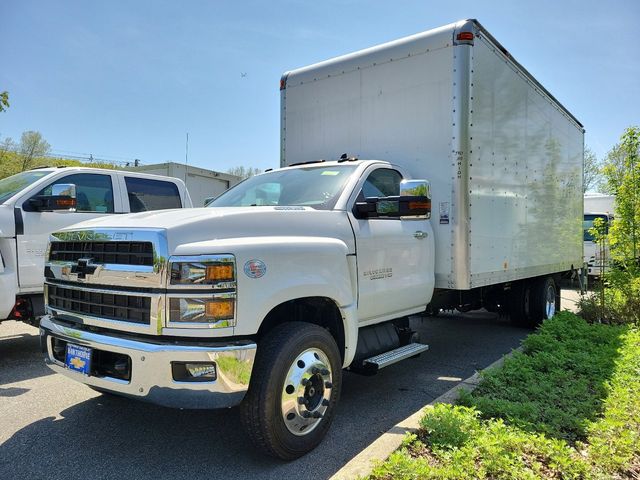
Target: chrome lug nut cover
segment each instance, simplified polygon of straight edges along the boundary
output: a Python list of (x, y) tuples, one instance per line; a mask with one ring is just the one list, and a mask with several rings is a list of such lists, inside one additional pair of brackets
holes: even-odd
[(332, 375), (330, 362), (326, 354), (317, 348), (311, 348), (304, 351), (294, 359), (288, 371), (284, 381), (281, 406), (283, 420), (288, 430), (295, 435), (303, 436), (312, 431), (320, 422), (330, 404), (332, 385)]

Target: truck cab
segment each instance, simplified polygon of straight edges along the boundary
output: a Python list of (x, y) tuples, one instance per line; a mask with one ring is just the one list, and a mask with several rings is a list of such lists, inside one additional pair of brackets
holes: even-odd
[(49, 236), (52, 232), (82, 221), (118, 214), (158, 209), (191, 207), (191, 201), (182, 181), (174, 178), (112, 170), (80, 167), (35, 168), (0, 180), (0, 287), (3, 292), (0, 302), (0, 320), (13, 319), (34, 322), (44, 311), (42, 298), (44, 261)]
[[(352, 159), (292, 166), (254, 176), (221, 195), (206, 208), (141, 213), (110, 218), (98, 218), (54, 232), (47, 261), (45, 292), (48, 314), (40, 323), (42, 347), (50, 367), (93, 388), (173, 407), (194, 408), (221, 408), (237, 405), (246, 396), (262, 401), (261, 388), (287, 390), (281, 412), (289, 441), (277, 454), (285, 458), (297, 457), (319, 442), (339, 396), (341, 369), (351, 366), (372, 371), (424, 351), (426, 346), (413, 341), (406, 316), (426, 310), (434, 289), (434, 238), (430, 220), (429, 188), (426, 182), (413, 180), (399, 167), (384, 161)], [(126, 251), (106, 261), (103, 250)], [(132, 249), (143, 253), (132, 258), (127, 251)], [(258, 384), (258, 378), (278, 385)], [(263, 358), (283, 354), (288, 358)]]

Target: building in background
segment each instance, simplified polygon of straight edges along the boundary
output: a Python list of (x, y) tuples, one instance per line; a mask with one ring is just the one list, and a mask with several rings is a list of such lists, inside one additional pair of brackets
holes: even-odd
[(169, 176), (178, 178), (184, 181), (190, 194), (194, 207), (199, 207), (204, 206), (206, 200), (217, 196), (241, 181), (241, 178), (237, 176), (173, 162), (159, 164), (147, 165), (135, 167), (125, 167), (126, 170)]

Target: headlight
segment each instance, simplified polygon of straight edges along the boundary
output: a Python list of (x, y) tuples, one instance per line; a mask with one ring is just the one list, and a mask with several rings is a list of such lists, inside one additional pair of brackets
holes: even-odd
[[(169, 326), (177, 327), (208, 328), (221, 328), (235, 326), (236, 294), (235, 256), (228, 254), (214, 255), (171, 257), (169, 261), (170, 281), (168, 298), (169, 302)], [(185, 290), (184, 294), (179, 294), (178, 290)]]
[(176, 257), (170, 258), (170, 284), (178, 286), (218, 286), (218, 288), (234, 288), (236, 285), (227, 285), (235, 280), (235, 260), (233, 256), (227, 255), (213, 255), (211, 256)]

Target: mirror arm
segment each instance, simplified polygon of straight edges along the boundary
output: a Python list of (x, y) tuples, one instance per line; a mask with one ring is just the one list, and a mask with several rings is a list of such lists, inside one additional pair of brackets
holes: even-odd
[(378, 216), (376, 209), (378, 198), (375, 197), (365, 198), (365, 201), (356, 202), (353, 209), (353, 213), (356, 218), (361, 219), (373, 218)]

